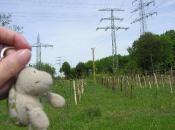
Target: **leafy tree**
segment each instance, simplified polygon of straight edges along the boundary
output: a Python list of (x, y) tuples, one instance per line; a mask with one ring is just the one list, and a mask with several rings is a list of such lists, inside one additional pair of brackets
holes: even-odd
[(139, 72), (138, 71), (138, 67), (135, 62), (134, 60), (131, 60), (131, 56), (130, 55), (126, 55), (122, 56), (120, 55), (118, 56), (119, 62), (119, 69), (117, 70), (117, 74), (131, 74)]
[[(47, 72), (53, 76), (51, 77), (54, 77), (56, 73), (56, 69), (50, 65), (46, 63), (41, 63), (39, 66), (39, 70), (41, 70)], [(34, 65), (34, 67), (37, 67), (39, 65)]]
[(77, 78), (82, 78), (84, 75), (86, 71), (86, 68), (84, 63), (80, 62), (80, 64), (79, 62), (75, 68), (75, 70)]
[(132, 48), (129, 49), (129, 52), (131, 56), (136, 62), (138, 66), (142, 69), (142, 71), (146, 70), (147, 71), (152, 71), (155, 69), (163, 69), (169, 66), (171, 66), (170, 65), (172, 61), (172, 45), (170, 41), (165, 37), (161, 37), (157, 35), (155, 35), (151, 33), (145, 33), (145, 34), (141, 36), (138, 40), (134, 42)]
[(70, 78), (71, 76), (71, 68), (69, 63), (68, 62), (64, 62), (62, 65), (61, 69), (60, 67), (60, 72), (64, 72), (64, 75), (67, 77), (65, 78)]
[(175, 45), (175, 30), (172, 30), (168, 31), (164, 34), (160, 36), (166, 36), (170, 38), (173, 42)]
[(97, 73), (103, 72), (104, 73), (113, 73), (113, 68), (112, 70), (113, 66), (112, 61), (112, 56), (104, 58), (103, 58), (99, 60), (98, 60), (94, 63), (96, 63), (97, 71)]
[(18, 25), (11, 25), (12, 19), (11, 21), (12, 17), (12, 14), (10, 13), (5, 14), (7, 13), (0, 13), (0, 26), (5, 27), (6, 27), (17, 32), (22, 33), (22, 31), (23, 27), (21, 27)]
[(75, 68), (71, 68), (70, 73), (70, 77), (71, 79), (75, 79), (76, 77), (76, 73)]
[(166, 37), (166, 39), (170, 40), (168, 41), (172, 43), (172, 47), (173, 57), (173, 63), (171, 64), (175, 65), (175, 30), (171, 30), (169, 31), (168, 31), (164, 34), (161, 35), (161, 37)]
[(85, 67), (85, 75), (88, 76), (92, 74), (93, 70), (93, 61), (89, 61), (86, 63), (84, 63)]

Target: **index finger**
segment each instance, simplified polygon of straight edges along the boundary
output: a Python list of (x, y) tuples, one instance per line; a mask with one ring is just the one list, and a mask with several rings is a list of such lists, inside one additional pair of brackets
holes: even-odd
[(17, 49), (30, 49), (31, 51), (31, 47), (24, 37), (18, 33), (17, 33), (14, 31), (9, 30), (2, 27), (0, 27), (0, 44), (6, 45), (13, 46)]

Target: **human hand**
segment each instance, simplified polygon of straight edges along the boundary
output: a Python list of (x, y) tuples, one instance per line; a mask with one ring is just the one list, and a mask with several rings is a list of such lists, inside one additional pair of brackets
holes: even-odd
[(0, 27), (0, 46), (11, 46), (15, 48), (13, 49), (8, 49), (5, 53), (5, 57), (1, 60), (0, 61), (0, 99), (2, 99), (6, 97), (11, 86), (15, 79), (14, 77), (20, 70), (24, 68), (27, 63), (29, 62), (31, 55), (31, 47), (28, 43), (23, 36), (13, 31), (8, 30), (4, 28)]

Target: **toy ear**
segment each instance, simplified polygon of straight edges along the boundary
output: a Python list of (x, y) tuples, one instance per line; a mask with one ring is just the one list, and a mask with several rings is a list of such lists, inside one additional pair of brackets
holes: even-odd
[(60, 95), (54, 93), (48, 92), (48, 99), (50, 103), (51, 104), (53, 104), (51, 105), (57, 108), (62, 107), (65, 105), (65, 99)]

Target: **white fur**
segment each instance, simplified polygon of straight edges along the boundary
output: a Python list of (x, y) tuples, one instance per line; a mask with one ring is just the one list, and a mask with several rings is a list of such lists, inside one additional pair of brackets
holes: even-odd
[(47, 73), (36, 69), (31, 67), (26, 67), (28, 68), (25, 68), (20, 72), (16, 83), (9, 93), (9, 112), (12, 117), (16, 117), (21, 124), (34, 126), (37, 130), (47, 130), (47, 129), (49, 125), (49, 121), (47, 116), (43, 110), (39, 98), (45, 94), (46, 93), (48, 93), (48, 99), (51, 104), (55, 107), (62, 107), (65, 103), (65, 101), (63, 97), (57, 94), (51, 93), (48, 92), (49, 88), (52, 84), (52, 77)]
[(21, 71), (18, 77), (16, 84), (16, 90), (21, 93), (27, 94), (35, 96), (40, 96), (42, 95), (49, 90), (50, 85), (52, 85), (52, 77), (47, 73), (43, 71), (38, 71), (38, 70), (31, 67), (28, 67)]
[(30, 122), (35, 128), (40, 129), (47, 129), (49, 125), (49, 121), (47, 116), (40, 107), (37, 107), (35, 108), (30, 105), (28, 105), (27, 108), (29, 118), (31, 122)]

